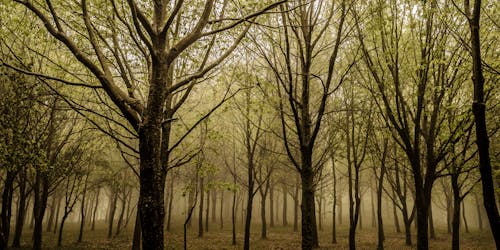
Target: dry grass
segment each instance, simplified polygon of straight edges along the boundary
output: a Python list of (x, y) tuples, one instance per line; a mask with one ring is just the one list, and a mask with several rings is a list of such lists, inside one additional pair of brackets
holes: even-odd
[[(77, 249), (130, 249), (132, 238), (132, 228), (129, 228), (119, 236), (112, 239), (107, 239), (107, 232), (104, 224), (100, 224), (95, 231), (85, 231), (83, 243), (76, 243), (78, 228), (76, 224), (68, 223), (64, 234), (63, 247), (56, 248), (57, 235), (50, 233), (44, 233), (44, 249), (66, 249), (70, 250)], [(205, 233), (204, 238), (198, 238), (196, 226), (188, 231), (188, 249), (219, 250), (241, 249), (243, 245), (242, 227), (237, 228), (237, 245), (231, 245), (231, 230), (228, 224), (222, 231), (217, 225), (213, 225), (209, 233)], [(251, 249), (266, 249), (273, 250), (300, 249), (300, 233), (292, 233), (292, 227), (280, 227), (268, 228), (268, 239), (260, 239), (260, 225), (256, 224), (252, 226), (251, 243)], [(482, 249), (489, 250), (495, 247), (491, 234), (485, 230), (484, 232), (461, 233), (461, 249)], [(329, 228), (320, 232), (320, 249), (348, 249), (347, 234), (347, 226), (341, 226), (338, 230), (337, 238), (338, 244), (331, 244), (331, 232)], [(357, 249), (375, 249), (377, 242), (377, 234), (374, 228), (358, 230), (357, 236)], [(405, 246), (404, 234), (395, 233), (393, 228), (387, 227), (386, 234), (385, 249), (395, 250), (400, 249), (416, 249), (414, 247)], [(178, 250), (183, 248), (183, 234), (179, 222), (179, 227), (174, 227), (172, 232), (166, 234), (166, 249)], [(430, 241), (430, 249), (451, 249), (451, 236), (442, 231), (437, 231), (437, 239)], [(31, 232), (28, 228), (23, 237), (23, 249), (30, 249)], [(413, 240), (415, 244), (415, 234)]]

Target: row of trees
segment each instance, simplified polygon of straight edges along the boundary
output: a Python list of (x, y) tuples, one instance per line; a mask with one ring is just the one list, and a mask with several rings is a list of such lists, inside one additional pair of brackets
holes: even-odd
[[(481, 179), (485, 209), (498, 246), (498, 211), (496, 207), (493, 174), (488, 153), (488, 134), (495, 136), (496, 127), (486, 128), (486, 100), (493, 100), (491, 114), (497, 114), (495, 82), (499, 75), (495, 68), (493, 31), (496, 26), (494, 18), (488, 15), (483, 30), (479, 32), (480, 0), (458, 6), (452, 1), (376, 1), (368, 4), (352, 1), (308, 1), (246, 2), (242, 5), (231, 1), (158, 1), (143, 4), (133, 0), (61, 3), (21, 1), (6, 4), (2, 11), (7, 18), (2, 33), (2, 69), (7, 82), (5, 94), (11, 99), (2, 106), (15, 119), (5, 116), (2, 166), (5, 174), (2, 202), (2, 241), (5, 246), (10, 230), (9, 219), (15, 180), (19, 179), (19, 204), (33, 189), (34, 245), (41, 247), (41, 229), (48, 198), (56, 188), (66, 184), (65, 207), (62, 223), (80, 199), (83, 225), (85, 214), (85, 197), (95, 168), (110, 169), (108, 161), (93, 159), (93, 152), (102, 148), (121, 155), (123, 163), (139, 182), (136, 231), (141, 228), (143, 249), (164, 249), (165, 207), (169, 210), (166, 228), (170, 227), (174, 190), (173, 178), (165, 195), (166, 174), (186, 175), (184, 183), (189, 194), (184, 229), (189, 226), (194, 209), (198, 205), (199, 235), (203, 235), (203, 211), (210, 199), (206, 184), (222, 186), (233, 191), (233, 244), (235, 240), (235, 211), (238, 185), (246, 190), (244, 249), (249, 249), (253, 201), (256, 194), (261, 195), (262, 238), (266, 237), (266, 197), (273, 195), (273, 181), (278, 173), (293, 181), (282, 196), (291, 191), (295, 206), (301, 204), (302, 249), (311, 249), (319, 246), (317, 229), (325, 202), (323, 193), (328, 186), (333, 188), (333, 213), (338, 209), (340, 183), (346, 179), (349, 214), (349, 247), (355, 249), (366, 170), (375, 181), (371, 186), (376, 192), (379, 237), (378, 248), (383, 250), (382, 198), (390, 199), (403, 218), (407, 244), (412, 244), (410, 226), (414, 219), (417, 226), (417, 249), (427, 249), (432, 197), (437, 182), (449, 178), (453, 208), (453, 248), (459, 249), (460, 204)], [(133, 214), (131, 188), (111, 192), (110, 204), (123, 200), (120, 218)], [(494, 13), (496, 6), (493, 2), (482, 5), (487, 13)], [(100, 145), (95, 137), (110, 137), (112, 142)], [(115, 209), (110, 206), (110, 231)], [(228, 173), (215, 178), (214, 169)], [(27, 29), (15, 29), (26, 22)], [(336, 241), (334, 220), (332, 241)], [(45, 29), (34, 28), (42, 22)], [(462, 28), (468, 23), (472, 32)], [(217, 67), (220, 74), (212, 74)], [(292, 168), (298, 175), (289, 173)]]

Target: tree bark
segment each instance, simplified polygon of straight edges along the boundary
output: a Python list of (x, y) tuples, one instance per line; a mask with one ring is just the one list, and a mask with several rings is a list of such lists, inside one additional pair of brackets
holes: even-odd
[(261, 192), (261, 231), (261, 239), (267, 239), (267, 230), (266, 213), (266, 195), (264, 195), (268, 192)]
[(27, 196), (26, 191), (26, 174), (24, 170), (20, 173), (19, 180), (19, 201), (17, 210), (16, 225), (14, 234), (14, 238), (13, 242), (12, 247), (16, 248), (20, 248), (20, 241), (24, 224), (26, 212), (26, 200)]
[(479, 168), (481, 176), (483, 196), (483, 202), (488, 218), (490, 226), (497, 248), (500, 248), (500, 218), (497, 206), (495, 192), (495, 186), (493, 182), (492, 171), (489, 152), (489, 143), (488, 132), (486, 124), (486, 102), (484, 96), (484, 78), (482, 70), (481, 48), (480, 37), (480, 20), (481, 0), (475, 0), (473, 5), (475, 5), (470, 16), (469, 1), (465, 1), (466, 5), (465, 7), (468, 14), (468, 20), (471, 33), (471, 53), (473, 65), (472, 66), (473, 75), (474, 97), (472, 108), (474, 116), (476, 132), (476, 139), (479, 155)]

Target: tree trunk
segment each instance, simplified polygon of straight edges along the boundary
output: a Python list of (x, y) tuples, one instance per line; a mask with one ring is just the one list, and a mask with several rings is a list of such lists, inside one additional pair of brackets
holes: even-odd
[[(299, 201), (299, 186), (300, 184), (297, 176), (297, 181), (295, 185), (295, 190), (294, 195), (295, 193), (294, 200), (294, 232), (298, 232), (298, 219)], [(285, 196), (286, 194), (287, 193), (283, 194)], [(285, 203), (282, 205), (285, 206)], [(284, 217), (285, 219), (287, 218), (285, 217)]]
[(118, 198), (118, 194), (115, 192), (113, 192), (112, 196), (112, 200), (110, 200), (110, 205), (108, 223), (108, 234), (107, 236), (109, 240), (112, 236), (113, 230), (114, 217), (115, 215), (117, 202)]
[(478, 227), (479, 231), (481, 231), (483, 230), (483, 226), (482, 217), (481, 208), (479, 200), (477, 193), (474, 193), (474, 197), (476, 202), (476, 209), (477, 213)]
[(253, 166), (249, 166), (248, 169), (248, 180), (247, 201), (246, 212), (245, 221), (244, 242), (244, 250), (249, 250), (250, 246), (250, 231), (251, 225), (253, 197), (254, 197), (253, 192), (254, 188), (253, 171)]
[[(301, 206), (302, 218), (302, 249), (311, 249), (319, 247), (318, 236), (316, 224), (316, 214), (314, 188), (313, 177), (313, 173), (311, 167), (307, 167), (306, 168), (307, 164), (303, 164), (303, 169), (301, 173), (302, 185), (302, 202)], [(307, 159), (303, 162), (310, 163)]]
[(96, 196), (95, 201), (96, 199), (95, 204), (93, 212), (92, 219), (91, 231), (94, 231), (95, 229), (96, 217), (99, 203), (100, 187), (99, 189), (98, 187)]
[[(165, 215), (164, 206), (164, 187), (166, 175), (163, 162), (168, 163), (168, 158), (162, 162), (161, 142), (162, 134), (161, 130), (162, 118), (162, 91), (158, 90), (158, 87), (152, 87), (149, 92), (148, 107), (139, 131), (140, 172), (139, 176), (140, 184), (139, 206), (141, 215), (142, 243), (143, 249), (152, 250), (164, 250), (164, 219)], [(158, 58), (158, 65), (152, 65), (152, 86), (164, 86), (167, 71), (167, 64)], [(164, 134), (163, 137), (169, 136)]]
[(463, 196), (462, 199), (462, 216), (464, 224), (465, 230), (466, 233), (470, 233), (466, 217), (465, 207), (465, 203), (463, 201)]
[[(236, 245), (236, 189), (234, 189), (233, 192), (232, 211), (232, 245)], [(235, 185), (236, 181), (236, 175), (234, 175), (233, 181), (233, 185)]]
[(267, 239), (267, 230), (266, 213), (266, 207), (265, 209), (266, 203), (266, 192), (261, 192), (261, 239)]
[(375, 209), (375, 203), (374, 198), (373, 191), (374, 190), (370, 189), (371, 206), (371, 227), (374, 228), (375, 228), (377, 224), (376, 221), (377, 219)]
[(10, 232), (11, 212), (12, 206), (13, 192), (14, 188), (13, 187), (15, 178), (17, 174), (17, 172), (7, 171), (2, 194), (2, 201), (0, 215), (1, 220), (0, 231), (0, 249), (4, 249), (7, 248), (9, 239)]
[(392, 199), (393, 208), (394, 224), (396, 228), (396, 232), (399, 233), (401, 232), (401, 230), (397, 213), (397, 208), (395, 199), (396, 199), (395, 191), (394, 190), (392, 191), (393, 195), (393, 201)]
[(331, 155), (332, 165), (333, 189), (333, 195), (332, 214), (332, 243), (335, 244), (337, 243), (336, 234), (336, 216), (337, 196), (337, 182), (335, 166), (335, 161), (334, 154), (332, 151)]
[(33, 243), (33, 250), (42, 250), (42, 237), (43, 227), (42, 223), (47, 203), (49, 189), (48, 178), (37, 170), (34, 190), (34, 197), (35, 195), (34, 204), (34, 220)]
[(460, 242), (459, 238), (460, 230), (460, 208), (461, 202), (458, 183), (458, 175), (452, 175), (451, 178), (452, 187), (453, 195), (453, 209), (452, 230), (452, 250), (456, 250), (460, 249)]
[(121, 210), (117, 223), (116, 229), (115, 236), (119, 235), (119, 234), (121, 231), (124, 217), (126, 208), (127, 201), (126, 203), (126, 197), (123, 197), (122, 201), (122, 205)]
[(343, 209), (342, 209), (343, 207), (342, 196), (341, 196), (336, 199), (338, 199), (337, 204), (338, 202), (338, 224), (341, 225), (342, 225), (343, 217)]
[(203, 237), (203, 216), (204, 198), (204, 192), (205, 194), (204, 187), (204, 177), (200, 177), (200, 204), (199, 209), (198, 228), (198, 237)]
[(212, 190), (212, 203), (211, 201), (212, 206), (211, 210), (212, 218), (212, 222), (215, 223), (217, 222), (216, 213), (217, 196), (217, 190), (213, 189), (215, 190)]
[(57, 232), (57, 231), (59, 224), (59, 218), (61, 203), (62, 197), (60, 197), (57, 199), (57, 203), (56, 206), (57, 204), (55, 215), (55, 220), (53, 229), (53, 233), (56, 234)]
[(269, 193), (270, 203), (270, 220), (269, 225), (271, 228), (274, 227), (274, 185), (272, 185), (271, 184)]
[(224, 199), (224, 189), (221, 189), (220, 198), (221, 196), (220, 203), (220, 229), (222, 230), (224, 226), (223, 221), (224, 213), (223, 215)]
[[(474, 98), (472, 108), (474, 116), (476, 132), (476, 142), (478, 147), (479, 157), (479, 167), (481, 176), (483, 196), (483, 202), (489, 220), (491, 231), (495, 240), (497, 248), (500, 248), (500, 218), (497, 206), (495, 194), (495, 186), (493, 182), (492, 171), (489, 152), (489, 144), (488, 131), (486, 125), (486, 105), (484, 97), (484, 79), (482, 71), (482, 67), (480, 35), (480, 18), (481, 0), (475, 0), (472, 16), (469, 15), (468, 19), (471, 32), (471, 53), (473, 65), (473, 72)], [(470, 9), (465, 11), (470, 14)]]
[[(284, 182), (283, 187), (283, 214), (282, 212), (283, 219), (282, 217), (283, 222), (283, 226), (288, 226), (287, 215), (287, 196), (288, 192), (287, 190), (287, 186)], [(298, 187), (296, 191), (298, 194)]]
[(64, 227), (64, 225), (68, 215), (69, 214), (65, 213), (61, 220), (61, 223), (59, 227), (59, 231), (57, 245), (59, 248), (62, 244), (62, 235)]
[(382, 165), (380, 169), (380, 175), (378, 178), (378, 186), (376, 192), (377, 192), (376, 197), (377, 195), (377, 221), (378, 235), (378, 239), (377, 250), (383, 250), (384, 248), (384, 242), (385, 238), (383, 226), (382, 209), (382, 201), (383, 185), (385, 173), (385, 161), (387, 145), (387, 139), (385, 142), (381, 165)]
[(169, 190), (168, 210), (167, 219), (167, 227), (166, 229), (169, 233), (171, 229), (172, 207), (173, 203), (173, 197), (174, 191), (173, 193), (174, 183), (174, 178), (171, 178), (171, 180)]
[(24, 224), (26, 212), (26, 200), (27, 196), (26, 191), (26, 176), (24, 171), (22, 171), (20, 176), (19, 177), (19, 201), (17, 211), (16, 221), (16, 225), (14, 234), (14, 238), (13, 242), (12, 247), (16, 248), (20, 248), (20, 241)]
[(57, 197), (54, 195), (52, 199), (52, 200), (49, 212), (49, 217), (47, 223), (46, 231), (49, 232), (51, 232), (53, 228), (54, 220), (54, 216), (56, 211), (57, 203)]
[(435, 228), (434, 230), (433, 216), (432, 205), (432, 201), (429, 205), (429, 228), (430, 238), (432, 239), (436, 239)]
[(209, 224), (210, 207), (211, 203), (210, 201), (211, 191), (209, 190), (207, 190), (206, 195), (207, 193), (206, 206), (205, 223), (205, 232), (208, 232)]
[[(427, 250), (428, 248), (429, 220), (428, 215), (429, 211), (430, 197), (430, 184), (427, 182), (426, 186), (416, 184), (416, 198), (415, 205), (416, 203), (417, 229), (417, 250)], [(415, 180), (417, 184), (420, 180)]]
[(82, 195), (81, 206), (81, 220), (78, 238), (77, 242), (82, 242), (83, 238), (83, 232), (85, 221), (85, 204), (87, 189), (89, 173), (87, 173), (85, 180), (84, 187)]

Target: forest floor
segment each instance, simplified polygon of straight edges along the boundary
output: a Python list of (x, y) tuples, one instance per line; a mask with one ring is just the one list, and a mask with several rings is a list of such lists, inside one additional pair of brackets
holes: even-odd
[[(128, 228), (119, 235), (107, 240), (107, 229), (104, 224), (99, 224), (95, 231), (85, 230), (83, 243), (75, 243), (78, 236), (78, 225), (74, 223), (67, 223), (63, 237), (62, 247), (56, 247), (57, 235), (51, 232), (44, 232), (44, 249), (64, 249), (73, 250), (96, 249), (108, 249), (112, 250), (131, 249), (133, 228)], [(187, 236), (188, 240), (188, 249), (224, 250), (241, 249), (243, 245), (243, 227), (237, 227), (237, 245), (231, 245), (232, 236), (230, 225), (225, 225), (224, 229), (220, 229), (218, 224), (213, 224), (209, 231), (204, 233), (204, 238), (198, 238), (198, 231), (196, 226), (188, 230)], [(251, 242), (250, 249), (270, 249), (275, 250), (300, 249), (300, 232), (293, 233), (293, 227), (278, 227), (268, 228), (268, 239), (260, 239), (260, 225), (256, 224), (252, 226)], [(491, 233), (485, 230), (483, 232), (475, 231), (469, 233), (461, 232), (461, 249), (467, 250), (478, 249), (490, 250), (495, 248)], [(329, 227), (319, 232), (320, 249), (348, 249), (348, 230), (346, 225), (342, 225), (337, 230), (337, 244), (331, 244), (331, 231)], [(384, 247), (391, 250), (402, 249), (415, 249), (416, 238), (413, 234), (413, 247), (405, 246), (405, 238), (403, 233), (396, 233), (393, 227), (387, 227)], [(377, 232), (375, 228), (369, 228), (365, 228), (357, 231), (357, 249), (376, 249), (377, 241)], [(172, 232), (166, 234), (166, 249), (172, 250), (183, 249), (183, 232), (181, 226), (173, 228)], [(430, 240), (430, 249), (451, 249), (451, 235), (438, 229), (436, 239)], [(26, 229), (23, 236), (21, 249), (31, 249), (31, 229)]]

